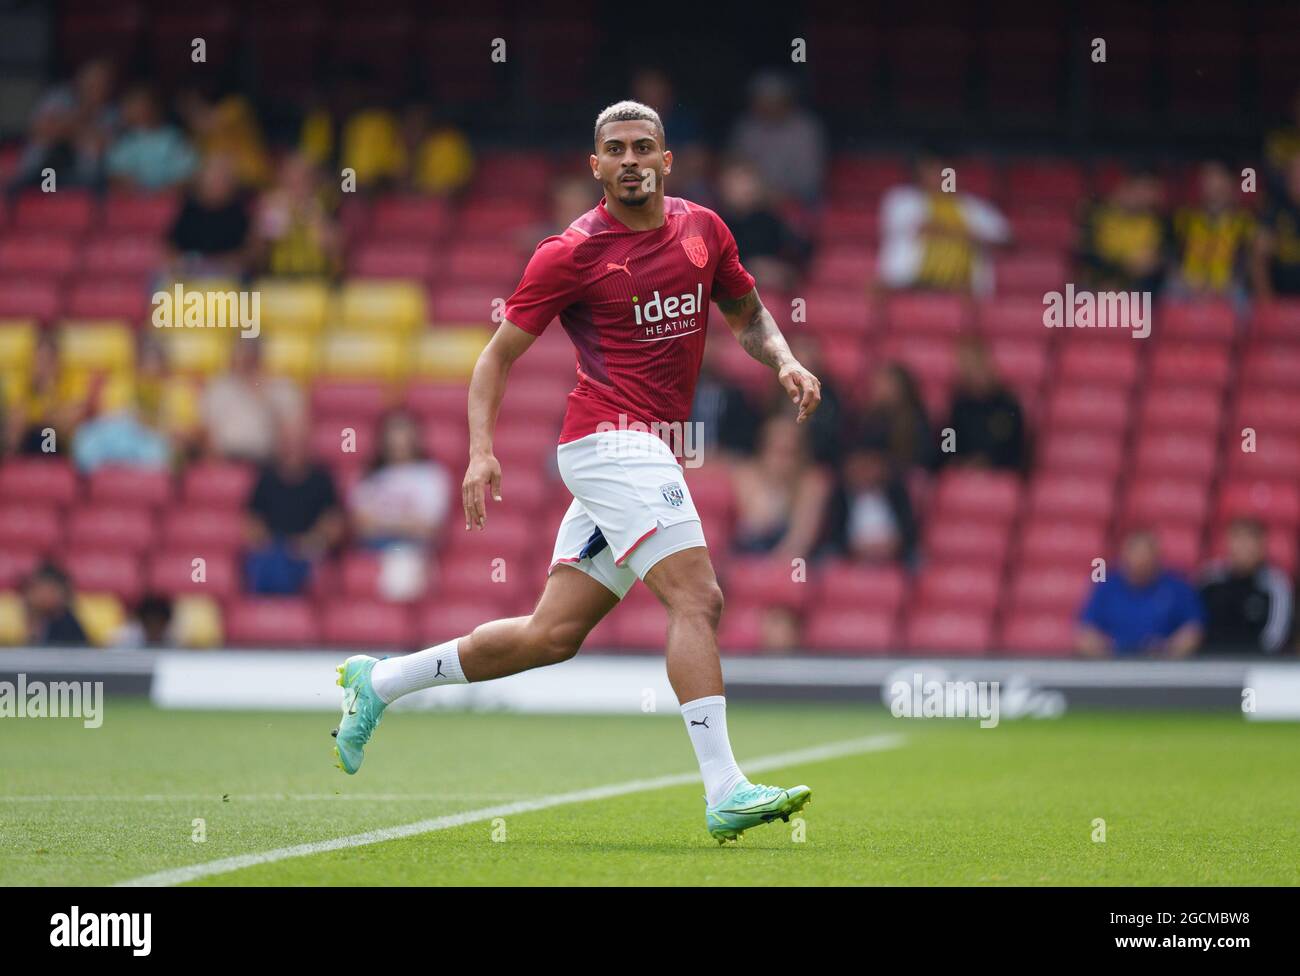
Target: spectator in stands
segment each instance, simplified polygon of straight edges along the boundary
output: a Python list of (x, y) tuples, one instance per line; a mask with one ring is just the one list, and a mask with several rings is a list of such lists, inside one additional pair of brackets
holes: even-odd
[[(675, 157), (686, 148), (703, 141), (703, 130), (698, 118), (689, 105), (676, 98), (671, 78), (663, 68), (656, 66), (641, 68), (631, 79), (630, 90), (632, 99), (656, 109), (662, 121)], [(675, 159), (673, 171), (676, 175), (677, 164)]]
[(219, 457), (261, 463), (269, 460), (274, 450), (276, 433), (286, 421), (304, 415), (305, 407), (301, 391), (291, 380), (268, 375), (262, 367), (260, 340), (241, 337), (234, 341), (230, 371), (211, 378), (201, 397), (200, 408), (208, 450)]
[(421, 431), (414, 418), (403, 410), (385, 416), (380, 425), (379, 449), (365, 477), (354, 486), (347, 501), (357, 537), (368, 547), (415, 546), (425, 550), (437, 544), (447, 515), (451, 486), (448, 472), (442, 465), (428, 458), (421, 445)]
[(124, 623), (113, 636), (113, 646), (123, 648), (162, 648), (179, 646), (172, 626), (173, 620), (173, 607), (170, 598), (157, 594), (146, 594), (136, 604), (132, 618)]
[(929, 468), (935, 463), (935, 448), (925, 408), (915, 381), (910, 372), (899, 363), (890, 362), (878, 366), (871, 377), (869, 396), (865, 411), (855, 424), (856, 432), (851, 439), (851, 444), (883, 449), (892, 467), (903, 477), (916, 466)]
[(816, 203), (821, 195), (826, 165), (826, 143), (823, 125), (812, 115), (797, 106), (791, 84), (782, 75), (766, 72), (757, 76), (752, 83), (750, 108), (738, 123), (731, 139), (731, 154), (749, 160), (758, 168), (764, 184), (780, 197), (807, 204)]
[(475, 169), (474, 155), (468, 137), (448, 120), (435, 118), (430, 106), (424, 103), (413, 103), (405, 109), (402, 119), (403, 152), (407, 168), (407, 181), (412, 190), (422, 193), (449, 195), (461, 191), (472, 181)]
[(224, 156), (212, 156), (205, 160), (192, 185), (187, 191), (168, 235), (173, 273), (180, 275), (241, 275), (248, 264), (250, 220), (232, 160)]
[(1267, 175), (1271, 184), (1282, 183), (1291, 162), (1300, 152), (1300, 87), (1293, 95), (1291, 106), (1291, 116), (1286, 123), (1270, 132), (1265, 139), (1265, 161), (1268, 168)]
[(1143, 655), (1181, 659), (1195, 652), (1204, 634), (1205, 614), (1195, 590), (1179, 575), (1162, 567), (1157, 539), (1151, 531), (1139, 530), (1130, 533), (1123, 543), (1120, 568), (1111, 570), (1105, 581), (1095, 584), (1081, 612), (1076, 644), (1079, 654), (1088, 657), (1127, 657)]
[(1228, 531), (1226, 560), (1212, 565), (1205, 574), (1200, 592), (1207, 619), (1204, 651), (1211, 653), (1277, 653), (1284, 650), (1292, 634), (1294, 619), (1293, 582), (1285, 572), (1266, 561), (1266, 527), (1255, 519), (1241, 518), (1230, 524)]
[(6, 419), (9, 426), (7, 442), (18, 454), (44, 456), (57, 451), (71, 438), (76, 427), (87, 414), (88, 402), (82, 390), (60, 369), (58, 348), (52, 334), (43, 331), (37, 339), (29, 377), (11, 402), (12, 408)]
[(266, 185), (272, 175), (271, 162), (264, 143), (260, 125), (253, 106), (245, 96), (232, 93), (220, 96), (211, 96), (197, 89), (189, 89), (176, 98), (176, 106), (201, 157), (222, 156), (229, 160), (241, 185), (252, 188), (260, 188)]
[(1300, 154), (1296, 154), (1287, 164), (1284, 187), (1270, 203), (1266, 210), (1256, 237), (1252, 279), (1257, 298), (1266, 299), (1275, 296), (1300, 296)]
[(284, 419), (279, 428), (274, 459), (262, 468), (248, 504), (246, 536), (245, 582), (249, 592), (261, 594), (297, 594), (306, 586), (314, 566), (334, 550), (343, 537), (345, 526), (334, 481), (328, 469), (312, 460), (309, 443), (309, 432), (304, 418), (297, 416)]
[(348, 114), (340, 135), (340, 163), (355, 171), (357, 186), (364, 189), (396, 186), (403, 180), (408, 166), (400, 123), (395, 112), (372, 98), (360, 97), (358, 110)]
[(782, 413), (770, 416), (760, 429), (757, 454), (753, 459), (740, 462), (733, 469), (736, 502), (738, 507), (734, 547), (742, 553), (766, 553), (780, 560), (811, 557), (822, 533), (825, 510), (832, 486), (827, 472), (813, 462), (809, 443), (804, 431), (791, 416)]
[(831, 508), (831, 537), (834, 548), (850, 558), (868, 562), (898, 561), (909, 564), (915, 559), (918, 529), (907, 486), (893, 466), (884, 450), (857, 447), (845, 457), (838, 486)]
[(1016, 396), (1001, 383), (986, 344), (981, 337), (969, 336), (959, 340), (957, 351), (957, 377), (954, 386), (947, 425), (954, 433), (952, 453), (940, 451), (937, 456), (939, 463), (1022, 472), (1026, 461), (1025, 427), (1021, 406)]
[(198, 165), (198, 155), (180, 130), (164, 120), (157, 98), (149, 88), (138, 87), (125, 94), (122, 103), (122, 120), (125, 130), (109, 148), (106, 162), (108, 177), (115, 185), (142, 190), (158, 190), (179, 184), (190, 178)]
[(193, 456), (198, 430), (198, 409), (195, 379), (170, 369), (163, 344), (154, 329), (142, 331), (137, 344), (134, 395), (138, 417), (147, 426), (164, 434), (171, 443), (178, 459)]
[(140, 415), (135, 388), (128, 382), (116, 379), (103, 382), (92, 396), (99, 408), (96, 417), (79, 425), (73, 438), (72, 451), (73, 460), (80, 472), (88, 475), (107, 465), (118, 465), (160, 470), (169, 467), (172, 450), (168, 437)]
[(1116, 186), (1109, 198), (1090, 207), (1085, 213), (1078, 256), (1090, 288), (1099, 291), (1108, 290), (1157, 292), (1162, 282), (1168, 247), (1168, 227), (1162, 212), (1164, 190), (1159, 178), (1150, 170), (1134, 169)]
[(747, 268), (757, 280), (759, 287), (779, 291), (787, 291), (795, 285), (809, 254), (809, 243), (799, 235), (771, 204), (756, 167), (746, 161), (733, 161), (725, 167), (720, 176), (721, 198), (718, 211), (732, 231)]
[(80, 136), (93, 136), (101, 152), (115, 134), (120, 124), (120, 112), (113, 99), (118, 74), (113, 63), (105, 58), (95, 58), (86, 62), (78, 69), (70, 82), (58, 86), (43, 96), (37, 106), (37, 112), (53, 106), (73, 112), (75, 128)]
[(73, 593), (68, 577), (60, 567), (51, 562), (44, 562), (37, 567), (24, 583), (23, 592), (29, 641), (33, 646), (84, 645), (88, 642), (85, 632), (72, 609)]
[(697, 382), (691, 420), (700, 425), (704, 442), (701, 447), (705, 457), (710, 456), (715, 448), (725, 457), (736, 458), (751, 455), (755, 448), (758, 430), (762, 417), (743, 388), (727, 375), (722, 356), (722, 343), (707, 341), (700, 374)]
[(27, 139), (9, 182), (9, 190), (14, 191), (30, 188), (55, 189), (73, 187), (99, 187), (103, 178), (103, 140), (94, 129), (78, 130), (75, 108), (57, 101), (40, 105), (33, 116)]
[(1200, 202), (1198, 206), (1179, 208), (1173, 220), (1174, 263), (1170, 283), (1171, 294), (1178, 297), (1221, 296), (1240, 302), (1245, 299), (1251, 241), (1254, 233), (1254, 219), (1246, 209), (1238, 204), (1240, 188), (1227, 164), (1218, 160), (1203, 163), (1200, 170)]
[(994, 291), (994, 274), (990, 253), (995, 246), (1007, 244), (1011, 239), (1009, 222), (993, 204), (975, 195), (954, 190), (945, 193), (944, 162), (931, 154), (919, 155), (913, 163), (914, 183), (892, 188), (881, 197), (880, 212), (881, 246), (878, 263), (879, 286), (888, 289), (914, 289), (946, 291), (986, 295)]
[(273, 275), (284, 275), (332, 276), (341, 266), (342, 234), (333, 211), (332, 200), (314, 164), (302, 152), (285, 156), (279, 167), (275, 185), (265, 192), (258, 203), (253, 230), (254, 264)]

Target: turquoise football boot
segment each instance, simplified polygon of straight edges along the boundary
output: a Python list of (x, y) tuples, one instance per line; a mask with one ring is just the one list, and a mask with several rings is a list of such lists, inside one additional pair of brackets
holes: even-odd
[(788, 822), (790, 816), (803, 808), (811, 799), (811, 790), (803, 785), (787, 789), (755, 784), (744, 781), (734, 788), (730, 795), (718, 804), (706, 807), (706, 828), (721, 846), (728, 840), (737, 840), (747, 828), (780, 819)]
[(383, 714), (386, 704), (374, 691), (370, 678), (372, 669), (379, 660), (365, 655), (354, 655), (336, 668), (338, 676), (336, 683), (343, 688), (342, 719), (338, 728), (333, 731), (336, 742), (334, 749), (339, 768), (350, 774), (355, 774), (362, 763), (364, 750)]

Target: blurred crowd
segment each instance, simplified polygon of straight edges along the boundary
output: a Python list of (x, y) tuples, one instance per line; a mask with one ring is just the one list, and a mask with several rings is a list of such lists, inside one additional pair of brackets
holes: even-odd
[[(348, 232), (344, 200), (351, 179), (359, 193), (395, 191), (455, 198), (472, 184), (478, 163), (469, 135), (424, 104), (374, 104), (344, 83), (329, 101), (305, 110), (291, 141), (273, 145), (248, 97), (191, 90), (171, 95), (119, 78), (110, 62), (93, 61), (40, 99), (9, 190), (37, 189), (52, 169), (61, 187), (181, 192), (159, 281), (191, 275), (338, 277), (344, 271)], [(166, 398), (166, 360), (153, 336), (140, 334), (132, 386), (67, 390), (52, 337), (40, 337), (28, 392), (4, 419), (4, 451), (38, 456), (53, 429), (83, 474), (111, 464), (168, 469), (203, 457), (252, 461), (260, 471), (247, 505), (243, 584), (251, 594), (303, 593), (315, 566), (347, 544), (391, 552), (409, 578), (438, 543), (448, 521), (456, 473), (426, 456), (417, 420), (399, 411), (384, 417), (375, 455), (361, 479), (345, 488), (311, 452), (307, 398), (294, 381), (265, 373), (256, 341), (238, 341), (231, 370), (208, 381), (189, 416)], [(732, 481), (737, 510), (727, 546), (737, 554), (898, 564), (914, 570), (922, 561), (916, 485), (950, 466), (1027, 473), (1033, 449), (1023, 406), (978, 335), (959, 339), (955, 381), (941, 415), (931, 416), (910, 370), (895, 361), (877, 364), (862, 389), (840, 390), (822, 364), (836, 352), (795, 334), (795, 354), (823, 379), (823, 404), (811, 423), (798, 427), (774, 382), (766, 400), (731, 380), (710, 344), (694, 410)], [(1143, 290), (1174, 297), (1214, 295), (1236, 301), (1300, 294), (1300, 96), (1293, 122), (1270, 135), (1254, 196), (1243, 196), (1241, 166), (1217, 159), (1199, 165), (1194, 197), (1171, 208), (1169, 188), (1155, 170), (1135, 166), (1077, 213), (1076, 281), (1097, 289)], [(715, 207), (732, 228), (744, 261), (765, 291), (787, 295), (803, 283), (815, 251), (809, 224), (824, 199), (829, 159), (823, 126), (782, 76), (761, 73), (750, 86), (749, 103), (722, 144), (711, 142), (662, 71), (647, 69), (632, 79), (631, 95), (660, 108), (676, 159), (670, 191)], [(1153, 536), (1139, 532), (1125, 542), (1119, 566), (1080, 612), (1080, 654), (1190, 653), (1198, 648), (1276, 650), (1291, 642), (1291, 580), (1264, 561), (1261, 525), (1234, 524), (1229, 563), (1208, 568), (1199, 588), (1162, 568)], [(861, 287), (872, 294), (920, 291), (986, 296), (997, 292), (996, 252), (1015, 244), (1012, 223), (993, 200), (951, 186), (942, 155), (918, 153), (909, 182), (886, 189), (880, 199), (875, 273), (864, 266)], [(67, 580), (56, 565), (42, 565), (24, 591), (34, 642), (76, 640)], [(571, 175), (554, 183), (549, 219), (516, 232), (523, 247), (561, 229), (595, 202), (591, 179)], [(169, 614), (165, 599), (145, 597), (122, 641), (166, 642)], [(763, 642), (772, 650), (798, 646), (799, 622), (775, 613)]]

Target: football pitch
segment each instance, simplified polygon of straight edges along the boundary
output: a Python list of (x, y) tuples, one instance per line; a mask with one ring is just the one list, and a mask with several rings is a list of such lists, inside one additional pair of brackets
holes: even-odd
[(751, 829), (739, 843), (720, 848), (707, 834), (694, 756), (677, 713), (625, 717), (395, 711), (386, 716), (356, 778), (334, 769), (327, 713), (163, 712), (140, 700), (111, 699), (102, 728), (88, 731), (75, 719), (5, 721), (0, 769), (0, 885), (102, 885), (128, 882), (229, 885), (1300, 885), (1300, 739), (1292, 726), (1248, 723), (1231, 715), (1074, 713), (1057, 720), (1019, 720), (984, 731), (974, 722), (896, 720), (880, 707), (733, 704), (729, 709), (731, 736), (742, 766), (757, 781), (812, 786), (813, 802), (798, 819)]

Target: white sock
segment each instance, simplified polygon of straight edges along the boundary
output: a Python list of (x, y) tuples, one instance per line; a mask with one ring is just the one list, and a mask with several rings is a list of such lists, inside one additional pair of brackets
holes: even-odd
[(468, 683), (459, 664), (458, 638), (425, 650), (379, 661), (371, 672), (372, 685), (376, 693), (386, 704), (402, 696), (418, 690), (448, 684)]
[(728, 736), (726, 720), (726, 701), (723, 695), (700, 698), (683, 704), (681, 710), (699, 763), (709, 805), (713, 805), (726, 798), (735, 787), (745, 779), (734, 758)]

